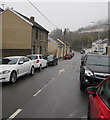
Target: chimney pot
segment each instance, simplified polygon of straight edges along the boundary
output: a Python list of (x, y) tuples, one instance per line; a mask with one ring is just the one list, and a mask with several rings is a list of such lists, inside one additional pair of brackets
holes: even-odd
[(34, 21), (35, 18), (32, 16), (29, 18)]

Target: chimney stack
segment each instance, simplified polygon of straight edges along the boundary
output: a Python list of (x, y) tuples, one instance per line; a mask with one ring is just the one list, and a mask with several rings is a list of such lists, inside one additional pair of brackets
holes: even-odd
[(32, 16), (29, 18), (34, 21), (35, 18)]

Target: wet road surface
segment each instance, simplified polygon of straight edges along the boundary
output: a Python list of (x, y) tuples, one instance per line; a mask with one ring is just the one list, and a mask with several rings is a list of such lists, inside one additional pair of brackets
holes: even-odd
[(79, 75), (80, 61), (81, 55), (77, 52), (74, 57), (70, 60), (60, 60), (58, 65), (56, 66), (51, 66), (41, 72), (35, 72), (35, 75), (31, 77), (31, 76), (28, 75), (18, 79), (16, 83), (14, 84), (4, 83), (2, 86), (3, 90), (2, 88), (3, 106), (3, 118), (8, 118), (15, 113), (16, 113), (15, 118), (83, 118), (87, 116), (88, 96), (86, 93), (80, 91), (79, 86)]

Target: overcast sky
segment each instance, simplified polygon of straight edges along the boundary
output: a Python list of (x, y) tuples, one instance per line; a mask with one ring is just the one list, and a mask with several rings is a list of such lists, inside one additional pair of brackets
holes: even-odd
[[(42, 3), (41, 0), (30, 0), (47, 18), (59, 28), (64, 29), (64, 28), (68, 28), (73, 31), (79, 29), (77, 28), (85, 27), (93, 24), (90, 22), (97, 22), (100, 20), (107, 20), (108, 18), (108, 4), (107, 0), (102, 0), (102, 2), (99, 1), (95, 2), (85, 2), (87, 1), (81, 2), (78, 0), (78, 2), (72, 2), (71, 0), (67, 0), (70, 2), (65, 1), (55, 2), (50, 2), (45, 0), (46, 2), (43, 1)], [(9, 7), (13, 7), (13, 9), (19, 12), (28, 17), (33, 16), (35, 17), (35, 21), (37, 22), (48, 30), (50, 31), (56, 28), (50, 23), (27, 1), (29, 0), (24, 0), (23, 2), (19, 2), (14, 0), (10, 0), (10, 2), (7, 2), (7, 0), (4, 0), (4, 2), (0, 2), (0, 5), (5, 4), (4, 8)], [(93, 1), (95, 0), (91, 0)]]

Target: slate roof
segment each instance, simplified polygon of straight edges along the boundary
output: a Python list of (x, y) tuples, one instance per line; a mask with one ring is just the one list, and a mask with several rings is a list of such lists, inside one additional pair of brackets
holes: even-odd
[(0, 12), (3, 12), (4, 11), (1, 7), (0, 10)]
[(16, 11), (13, 12), (15, 12), (21, 16), (25, 19), (32, 23), (34, 26), (40, 29), (49, 33), (50, 32), (36, 22), (27, 17)]

